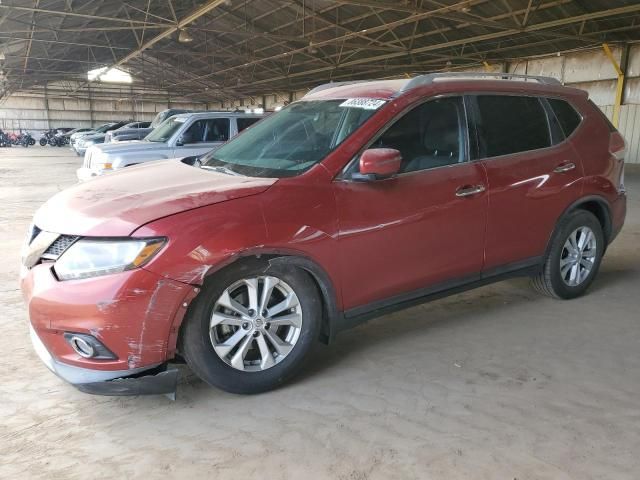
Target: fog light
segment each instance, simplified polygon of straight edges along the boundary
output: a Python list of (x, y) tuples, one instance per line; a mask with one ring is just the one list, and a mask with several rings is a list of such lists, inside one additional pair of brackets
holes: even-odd
[(87, 358), (91, 358), (95, 356), (95, 350), (87, 341), (82, 338), (78, 336), (73, 336), (68, 340), (73, 349), (81, 356)]
[(88, 358), (104, 360), (109, 359), (117, 359), (117, 356), (111, 352), (108, 348), (97, 339), (91, 335), (77, 333), (65, 332), (64, 337), (65, 339), (77, 354), (84, 358)]

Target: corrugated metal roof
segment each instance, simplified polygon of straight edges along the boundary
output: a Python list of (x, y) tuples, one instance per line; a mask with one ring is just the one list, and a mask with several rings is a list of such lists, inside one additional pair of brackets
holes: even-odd
[[(563, 51), (590, 47), (603, 43), (640, 41), (640, 3), (636, 0), (438, 0), (335, 0), (260, 0), (156, 1), (138, 0), (114, 1), (24, 0), (3, 0), (0, 6), (0, 49), (5, 56), (0, 90), (28, 89), (48, 81), (85, 80), (88, 69), (111, 65), (131, 55), (123, 66), (135, 77), (138, 86), (166, 89), (177, 95), (188, 95), (195, 100), (213, 100), (309, 87), (330, 80), (392, 77), (474, 66)], [(194, 41), (180, 44), (174, 31), (145, 49), (139, 48), (209, 4), (210, 9), (185, 27)]]

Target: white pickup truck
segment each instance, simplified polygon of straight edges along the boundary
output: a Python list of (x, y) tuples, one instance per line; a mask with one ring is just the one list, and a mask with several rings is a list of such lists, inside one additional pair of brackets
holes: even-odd
[(82, 181), (122, 168), (150, 161), (202, 155), (218, 147), (244, 129), (261, 119), (263, 114), (236, 112), (203, 112), (180, 114), (167, 119), (150, 133), (141, 141), (132, 141), (94, 145), (86, 150), (82, 167), (76, 171), (78, 179)]

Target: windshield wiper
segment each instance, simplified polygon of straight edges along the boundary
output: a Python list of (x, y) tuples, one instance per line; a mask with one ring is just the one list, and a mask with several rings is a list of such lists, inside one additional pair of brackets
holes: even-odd
[(235, 176), (245, 176), (226, 167), (222, 166), (218, 166), (200, 165), (200, 168), (210, 170), (216, 171), (217, 172)]

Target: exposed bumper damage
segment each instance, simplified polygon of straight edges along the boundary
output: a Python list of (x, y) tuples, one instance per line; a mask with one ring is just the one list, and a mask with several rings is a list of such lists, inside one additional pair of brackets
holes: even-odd
[(30, 334), (34, 349), (43, 363), (54, 373), (83, 392), (100, 395), (120, 396), (127, 395), (140, 395), (163, 394), (174, 400), (177, 386), (178, 370), (174, 368), (168, 368), (167, 363), (144, 367), (124, 370), (104, 371), (84, 368), (63, 363), (55, 359), (49, 352), (37, 334), (34, 328), (30, 325)]

